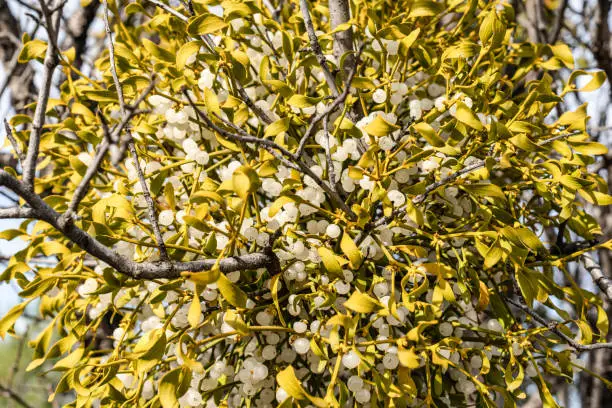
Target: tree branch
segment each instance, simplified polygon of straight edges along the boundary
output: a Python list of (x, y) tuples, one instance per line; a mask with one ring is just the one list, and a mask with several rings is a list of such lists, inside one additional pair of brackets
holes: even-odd
[(297, 157), (301, 156), (308, 140), (312, 137), (317, 124), (325, 117), (332, 113), (337, 108), (342, 104), (343, 104), (350, 93), (351, 84), (355, 75), (356, 74), (359, 62), (359, 58), (364, 48), (363, 44), (358, 51), (352, 67), (346, 81), (344, 89), (341, 94), (336, 97), (332, 103), (328, 105), (324, 111), (317, 114), (310, 120), (309, 126), (301, 139), (295, 154)]
[(534, 321), (545, 327), (562, 339), (571, 347), (579, 351), (591, 351), (601, 349), (612, 349), (612, 343), (597, 343), (585, 345), (581, 344), (561, 331), (558, 327), (562, 323), (555, 320), (547, 320), (543, 318), (526, 305), (509, 298), (505, 298), (507, 302), (520, 309), (532, 317)]
[(54, 23), (52, 12), (48, 9), (42, 0), (41, 5), (45, 19), (49, 39), (43, 65), (42, 84), (37, 99), (37, 103), (32, 124), (26, 157), (23, 163), (23, 178), (24, 182), (29, 188), (33, 188), (36, 167), (39, 151), (41, 134), (45, 121), (46, 112), (54, 71), (59, 62), (58, 51), (56, 44), (61, 20), (61, 10), (58, 10)]
[[(350, 19), (350, 0), (329, 0), (329, 8), (331, 27), (332, 31), (342, 24), (347, 23)], [(339, 31), (333, 34), (333, 49), (334, 55), (339, 64), (343, 55), (349, 52), (353, 51), (353, 34), (352, 29), (350, 26), (347, 30)], [(356, 63), (354, 58), (350, 53), (346, 57), (344, 66), (345, 73), (348, 77), (351, 67)]]
[(16, 403), (25, 408), (34, 408), (33, 406), (28, 403), (17, 393), (10, 388), (1, 384), (0, 385), (0, 393), (4, 394), (9, 398), (15, 401)]
[(323, 72), (326, 81), (331, 91), (333, 96), (338, 97), (339, 92), (335, 82), (335, 78), (330, 71), (327, 62), (326, 58), (323, 53), (315, 31), (308, 7), (307, 0), (300, 0), (300, 6), (308, 36), (310, 40), (311, 47)]
[(598, 286), (602, 293), (604, 293), (608, 299), (608, 300), (612, 300), (612, 280), (605, 276), (600, 266), (593, 258), (592, 254), (586, 252), (583, 256), (583, 261), (585, 268), (589, 273), (594, 281)]
[[(129, 126), (126, 125), (126, 132), (128, 139), (128, 147), (131, 153), (145, 200), (147, 204), (149, 217), (154, 233), (160, 253), (161, 260), (168, 261), (169, 259), (167, 251), (159, 225), (153, 200), (151, 196), (142, 170)], [(118, 96), (120, 107), (124, 121), (127, 123), (130, 113), (126, 105), (121, 84), (118, 77), (115, 60), (113, 37), (112, 31), (110, 27), (108, 15), (108, 7), (107, 0), (103, 0), (104, 10), (104, 19), (106, 32), (109, 43), (108, 47), (110, 62), (110, 68), (113, 78)]]
[[(172, 279), (179, 278), (182, 272), (197, 272), (211, 269), (218, 259), (208, 259), (185, 262), (172, 263), (168, 261), (137, 263), (119, 254), (101, 243), (73, 223), (60, 223), (61, 215), (53, 209), (36, 194), (30, 190), (22, 183), (3, 170), (0, 170), (0, 185), (8, 188), (25, 200), (33, 208), (15, 208), (0, 210), (0, 217), (7, 218), (32, 218), (44, 221), (50, 224), (87, 253), (109, 265), (119, 272), (135, 279)], [(219, 262), (220, 271), (226, 273), (241, 270), (267, 268), (274, 259), (265, 253), (252, 253), (246, 255), (223, 258)]]

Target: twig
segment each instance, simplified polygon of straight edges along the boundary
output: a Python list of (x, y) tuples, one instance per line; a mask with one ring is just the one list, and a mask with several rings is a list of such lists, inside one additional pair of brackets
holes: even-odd
[(337, 192), (336, 183), (335, 171), (331, 155), (331, 148), (330, 135), (328, 127), (328, 117), (326, 116), (323, 121), (323, 128), (326, 138), (326, 144), (325, 149), (327, 164), (328, 177), (331, 185)]
[(307, 33), (310, 40), (311, 47), (323, 72), (325, 79), (331, 91), (333, 96), (338, 97), (339, 92), (335, 82), (335, 78), (332, 74), (327, 64), (327, 61), (323, 53), (314, 28), (308, 7), (307, 0), (300, 0), (300, 5)]
[(344, 91), (336, 97), (332, 103), (328, 105), (324, 111), (314, 116), (310, 121), (309, 126), (301, 139), (295, 154), (297, 156), (301, 156), (308, 141), (313, 134), (316, 126), (322, 119), (331, 113), (340, 105), (344, 103), (349, 94), (352, 81), (357, 71), (359, 63), (359, 58), (364, 48), (363, 44), (358, 51), (354, 64), (346, 81)]
[[(336, 206), (340, 208), (350, 217), (354, 218), (355, 214), (334, 189), (329, 186), (306, 165), (302, 162), (299, 155), (293, 154), (281, 146), (270, 140), (251, 136), (243, 130), (236, 127), (218, 116), (217, 117), (239, 132), (238, 134), (228, 131), (215, 124), (206, 114), (194, 104), (186, 90), (184, 90), (184, 94), (193, 108), (197, 115), (201, 117), (209, 128), (230, 139), (246, 143), (253, 143), (261, 146), (265, 149), (270, 152), (287, 166), (299, 170), (311, 178), (322, 189), (329, 195)], [(276, 154), (276, 150), (286, 157)]]
[(529, 315), (538, 323), (542, 326), (547, 328), (552, 332), (565, 341), (569, 345), (576, 350), (581, 351), (590, 351), (600, 349), (612, 349), (612, 343), (597, 343), (585, 345), (578, 343), (577, 341), (563, 333), (563, 332), (557, 327), (563, 323), (555, 320), (547, 320), (538, 315), (538, 314), (525, 304), (516, 301), (510, 298), (505, 298), (505, 300)]
[(17, 393), (10, 388), (0, 384), (0, 392), (1, 392), (7, 395), (7, 397), (12, 399), (13, 400), (21, 406), (25, 408), (34, 408), (33, 406), (28, 403)]
[(566, 7), (567, 9), (568, 0), (562, 0), (558, 8), (553, 29), (549, 41), (550, 44), (555, 44), (558, 39), (562, 29), (563, 25), (564, 18)]
[[(149, 191), (139, 160), (138, 154), (136, 150), (130, 129), (126, 126), (126, 132), (128, 139), (128, 147), (131, 153), (145, 200), (147, 204), (149, 217), (160, 253), (160, 259), (167, 262), (169, 259), (167, 251), (159, 225), (155, 209), (155, 205)], [(107, 0), (103, 0), (104, 10), (104, 17), (105, 27), (109, 43), (108, 47), (109, 51), (110, 67), (117, 93), (121, 111), (124, 119), (130, 116), (124, 98), (123, 91), (118, 77), (115, 60), (113, 38), (112, 31), (110, 27), (108, 15), (108, 7)]]
[(23, 178), (24, 182), (29, 188), (33, 189), (36, 165), (38, 157), (40, 145), (40, 140), (45, 120), (47, 106), (50, 94), (50, 89), (52, 84), (53, 72), (60, 61), (57, 52), (56, 44), (61, 18), (61, 12), (58, 11), (54, 30), (52, 17), (43, 0), (41, 5), (45, 19), (49, 40), (43, 64), (42, 85), (39, 91), (37, 99), (37, 103), (32, 124), (26, 157), (23, 163)]
[(80, 203), (87, 193), (89, 189), (89, 184), (98, 171), (100, 166), (110, 147), (110, 142), (109, 138), (105, 137), (100, 144), (95, 156), (91, 163), (89, 165), (83, 178), (75, 190), (74, 194), (68, 207), (67, 216), (70, 217), (76, 212)]
[(25, 157), (17, 141), (14, 137), (12, 130), (7, 120), (5, 118), (4, 120), (4, 124), (6, 132), (6, 136), (9, 140), (18, 158), (23, 161)]

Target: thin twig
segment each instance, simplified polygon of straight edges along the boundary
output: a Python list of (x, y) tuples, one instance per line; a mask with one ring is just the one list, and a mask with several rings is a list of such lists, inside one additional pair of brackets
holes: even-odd
[(331, 144), (330, 140), (331, 138), (328, 127), (328, 117), (326, 116), (323, 120), (323, 128), (326, 139), (326, 144), (325, 149), (327, 164), (328, 177), (331, 185), (337, 192), (336, 186), (336, 182), (335, 171), (333, 163), (331, 156)]
[(505, 298), (505, 300), (529, 315), (538, 323), (542, 326), (547, 328), (552, 332), (565, 341), (571, 347), (579, 351), (590, 351), (600, 349), (612, 349), (612, 343), (597, 343), (585, 345), (581, 344), (561, 331), (558, 327), (562, 323), (555, 320), (548, 320), (543, 318), (539, 315), (527, 305), (509, 298)]
[(323, 72), (325, 79), (331, 91), (333, 96), (338, 97), (339, 92), (335, 82), (335, 78), (332, 74), (328, 66), (327, 61), (323, 53), (315, 31), (308, 7), (307, 0), (300, 0), (300, 5), (307, 33), (310, 40), (311, 47)]
[(6, 136), (9, 140), (18, 158), (22, 161), (26, 158), (25, 157), (17, 141), (14, 137), (12, 130), (7, 120), (5, 118), (4, 120), (4, 124), (6, 132)]
[(25, 408), (34, 408), (33, 406), (28, 403), (17, 393), (10, 388), (0, 384), (0, 393), (4, 394), (9, 398), (13, 400), (21, 406)]
[(344, 91), (335, 98), (333, 102), (328, 105), (325, 110), (319, 113), (312, 118), (308, 127), (301, 139), (295, 154), (297, 156), (301, 156), (308, 140), (312, 137), (316, 126), (322, 119), (330, 114), (339, 106), (344, 103), (350, 92), (351, 84), (356, 73), (359, 63), (359, 58), (364, 48), (363, 44), (358, 51), (354, 64), (346, 81)]
[(41, 81), (42, 85), (39, 91), (36, 108), (34, 114), (27, 152), (23, 165), (23, 179), (25, 183), (29, 188), (33, 189), (35, 175), (35, 171), (40, 147), (40, 140), (45, 120), (47, 106), (53, 77), (53, 73), (59, 62), (58, 51), (56, 47), (57, 37), (62, 13), (58, 11), (54, 29), (52, 16), (42, 0), (41, 5), (45, 19), (49, 40), (43, 64), (42, 80)]
[[(167, 262), (169, 259), (167, 251), (159, 225), (156, 213), (154, 201), (151, 196), (142, 170), (129, 126), (126, 126), (125, 130), (128, 138), (128, 147), (131, 153), (135, 168), (137, 172), (142, 191), (147, 204), (149, 217), (160, 253), (160, 259)], [(113, 34), (109, 22), (107, 0), (103, 0), (104, 10), (104, 19), (106, 32), (109, 43), (108, 47), (110, 62), (110, 68), (115, 85), (123, 118), (129, 117), (130, 114), (126, 105), (121, 84), (119, 80), (115, 60), (113, 38)]]

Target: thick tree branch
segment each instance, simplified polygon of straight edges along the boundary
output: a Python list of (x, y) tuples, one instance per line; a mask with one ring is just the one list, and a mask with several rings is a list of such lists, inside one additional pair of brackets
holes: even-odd
[[(61, 215), (54, 210), (37, 195), (8, 173), (0, 169), (0, 186), (5, 186), (25, 200), (33, 208), (15, 208), (0, 210), (0, 217), (9, 218), (32, 218), (44, 221), (54, 227), (83, 250), (92, 256), (106, 263), (119, 272), (136, 279), (172, 279), (179, 278), (182, 272), (197, 272), (211, 269), (218, 259), (207, 259), (188, 262), (179, 262), (173, 263), (166, 261), (137, 263), (120, 255), (104, 245), (78, 227), (73, 223), (64, 223), (60, 221)], [(271, 256), (264, 253), (252, 253), (247, 255), (224, 258), (219, 261), (220, 270), (225, 273), (240, 270), (255, 269), (268, 267), (273, 260)]]
[(593, 258), (592, 254), (588, 253), (585, 253), (582, 258), (585, 267), (591, 276), (593, 280), (597, 285), (601, 291), (601, 292), (605, 294), (608, 300), (612, 300), (612, 280), (605, 276), (600, 266)]
[[(350, 19), (350, 0), (329, 0), (329, 8), (331, 27), (332, 31), (342, 24), (347, 23)], [(333, 49), (334, 55), (339, 64), (343, 55), (352, 51), (353, 51), (353, 35), (352, 28), (349, 27), (348, 29), (337, 32), (333, 34)], [(344, 67), (345, 73), (348, 77), (351, 68), (355, 63), (355, 57), (349, 53), (346, 57)]]

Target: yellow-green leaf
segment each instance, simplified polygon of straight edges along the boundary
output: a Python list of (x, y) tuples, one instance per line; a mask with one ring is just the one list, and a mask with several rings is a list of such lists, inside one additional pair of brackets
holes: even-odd
[(47, 47), (47, 43), (41, 40), (36, 39), (26, 42), (18, 57), (18, 62), (22, 64), (27, 62), (33, 59), (40, 59), (44, 58), (46, 51)]
[(457, 101), (456, 104), (457, 110), (456, 108), (455, 118), (462, 123), (468, 126), (477, 130), (483, 130), (484, 128), (482, 124), (478, 118), (470, 108), (466, 104), (461, 101)]
[(232, 176), (233, 190), (240, 198), (245, 199), (247, 198), (249, 194), (255, 192), (259, 187), (260, 183), (259, 178), (256, 171), (250, 167), (246, 166), (242, 166), (235, 170)]
[(15, 323), (22, 314), (29, 301), (26, 301), (15, 306), (8, 311), (0, 320), (0, 336), (3, 340), (8, 331), (11, 330)]
[(379, 301), (364, 293), (358, 291), (354, 291), (351, 295), (348, 300), (344, 303), (344, 307), (358, 313), (370, 313), (385, 308)]
[(192, 36), (199, 35), (204, 35), (214, 33), (227, 27), (228, 25), (224, 20), (212, 14), (204, 14), (192, 18), (188, 25), (187, 30)]
[(199, 51), (200, 47), (200, 43), (196, 41), (192, 41), (186, 43), (181, 46), (176, 55), (176, 66), (179, 71), (182, 71), (184, 68), (188, 59)]
[(445, 145), (445, 143), (443, 139), (437, 135), (437, 133), (432, 126), (425, 122), (421, 122), (412, 126), (427, 142), (433, 146), (437, 147), (441, 147)]
[(394, 131), (399, 129), (399, 127), (387, 121), (380, 115), (376, 115), (376, 117), (368, 124), (364, 127), (364, 131), (373, 136), (382, 137), (388, 135)]
[(343, 252), (349, 259), (351, 268), (355, 269), (359, 268), (363, 260), (363, 256), (361, 252), (357, 246), (348, 233), (348, 232), (345, 228), (341, 241), (340, 245)]
[(227, 302), (236, 307), (245, 308), (247, 300), (247, 295), (235, 284), (228, 279), (225, 275), (221, 273), (217, 281), (217, 285), (220, 292), (223, 297)]
[(335, 255), (333, 251), (325, 247), (318, 247), (318, 253), (324, 265), (326, 270), (333, 276), (342, 277), (342, 268)]

